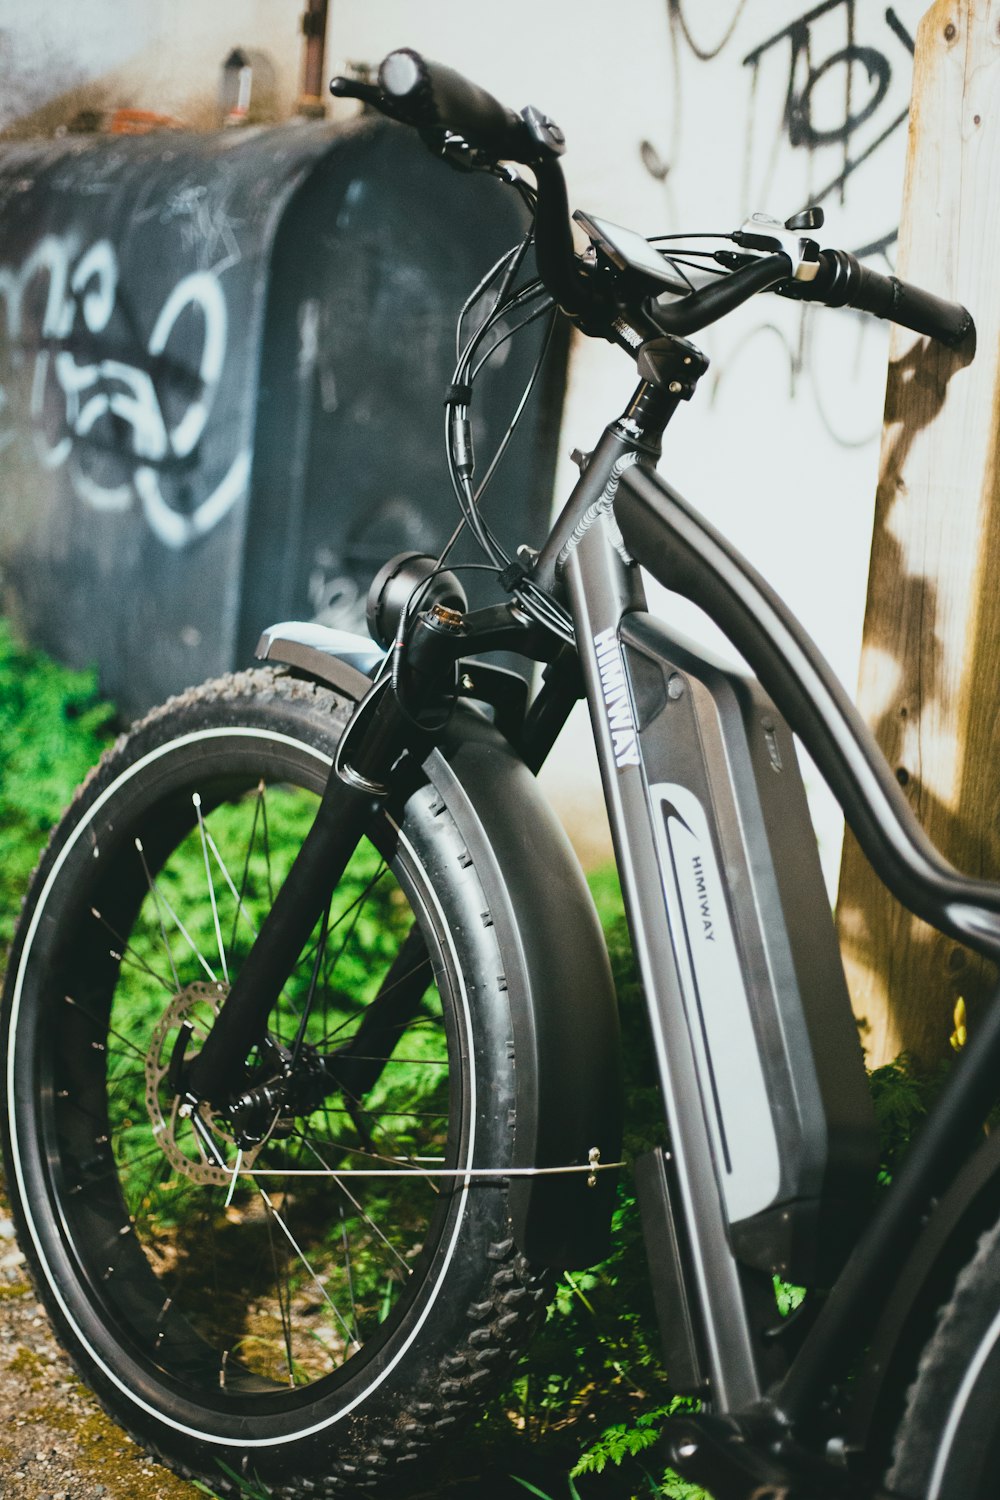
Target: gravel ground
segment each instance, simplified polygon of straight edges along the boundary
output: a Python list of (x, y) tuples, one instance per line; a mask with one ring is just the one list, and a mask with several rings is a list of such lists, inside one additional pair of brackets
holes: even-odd
[(0, 1413), (0, 1500), (193, 1500), (203, 1493), (154, 1463), (111, 1421), (76, 1376), (55, 1338), (28, 1278), (11, 1223), (0, 1202)]

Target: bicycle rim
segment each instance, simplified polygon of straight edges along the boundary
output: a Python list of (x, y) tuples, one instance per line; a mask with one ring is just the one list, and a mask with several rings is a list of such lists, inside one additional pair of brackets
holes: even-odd
[[(249, 1417), (273, 1416), (282, 1427), (329, 1421), (351, 1409), (351, 1382), (362, 1374), (367, 1394), (429, 1302), (429, 1266), (451, 1243), (464, 1188), (432, 1174), (464, 1167), (471, 1159), (467, 1017), (461, 977), (429, 879), (397, 830), (384, 818), (359, 850), (274, 1009), (267, 1046), (248, 1057), (246, 1091), (261, 1090), (276, 1048), (301, 1057), (327, 1055), (348, 1041), (385, 984), (414, 923), (431, 957), (414, 1012), (373, 1060), (375, 1079), (360, 1097), (342, 1088), (305, 1113), (260, 1118), (251, 1144), (220, 1114), (186, 1114), (170, 1083), (177, 1052), (193, 1053), (211, 1022), (304, 833), (326, 774), (327, 759), (262, 731), (219, 730), (175, 742), (123, 776), (78, 826), (48, 883), (58, 892), (63, 937), (43, 979), (29, 977), (30, 1013), (11, 1056), (21, 1122), (27, 1123), (24, 1082), (30, 1077), (30, 1119), (41, 1146), (34, 1158), (44, 1179), (21, 1185), (35, 1243), (51, 1263), (53, 1243), (72, 1264), (76, 1297), (63, 1308), (112, 1380), (135, 1391), (171, 1392), (217, 1418), (220, 1434)], [(83, 850), (112, 821), (113, 843), (89, 871)], [(49, 1265), (48, 1284), (58, 1289), (60, 1272)], [(153, 780), (156, 794), (135, 791)]]

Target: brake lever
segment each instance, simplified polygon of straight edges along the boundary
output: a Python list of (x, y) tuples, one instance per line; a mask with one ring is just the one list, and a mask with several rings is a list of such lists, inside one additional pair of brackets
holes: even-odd
[(819, 243), (798, 233), (797, 216), (787, 224), (759, 211), (754, 213), (729, 238), (743, 249), (766, 253), (783, 252), (792, 263), (792, 280), (811, 281), (819, 272)]

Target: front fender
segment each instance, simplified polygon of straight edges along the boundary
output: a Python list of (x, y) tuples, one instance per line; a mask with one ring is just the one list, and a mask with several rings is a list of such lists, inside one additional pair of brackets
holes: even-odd
[[(604, 1164), (619, 1160), (622, 1120), (621, 1051), (616, 998), (604, 939), (590, 893), (565, 834), (516, 751), (484, 715), (460, 705), (441, 745), (429, 754), (423, 768), (459, 828), (482, 882), (499, 940), (516, 1044), (516, 1126), (514, 1166), (526, 1168), (584, 1164), (595, 1148)], [(537, 1263), (566, 1267), (589, 1265), (606, 1255), (616, 1173), (600, 1171), (592, 1188), (583, 1173), (511, 1178), (510, 1198), (514, 1237), (519, 1249)], [(314, 625), (286, 623), (263, 633), (257, 655), (286, 664), (358, 702), (371, 687), (369, 672), (382, 655), (370, 641)]]

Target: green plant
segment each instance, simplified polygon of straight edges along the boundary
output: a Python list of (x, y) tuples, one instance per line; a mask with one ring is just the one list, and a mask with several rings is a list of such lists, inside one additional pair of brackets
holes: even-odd
[[(519, 1476), (512, 1476), (515, 1482), (523, 1487), (526, 1491), (542, 1500), (553, 1500), (553, 1497)], [(579, 1493), (571, 1477), (567, 1480), (569, 1500), (580, 1500)]]
[(114, 710), (99, 698), (95, 673), (71, 671), (19, 643), (6, 620), (0, 618), (0, 869), (0, 954), (9, 946), (23, 893), (42, 845), (81, 780), (100, 755), (111, 734)]
[[(234, 1486), (237, 1494), (247, 1500), (268, 1500), (273, 1492), (258, 1480), (251, 1481), (235, 1472), (229, 1465), (220, 1461), (219, 1467), (230, 1482), (230, 1486)], [(193, 1480), (193, 1487), (212, 1500), (221, 1500), (217, 1493), (199, 1480)]]
[[(618, 1423), (606, 1428), (597, 1440), (583, 1453), (572, 1471), (571, 1477), (592, 1473), (602, 1474), (609, 1463), (619, 1467), (627, 1459), (637, 1459), (660, 1441), (665, 1420), (679, 1410), (691, 1410), (699, 1404), (685, 1397), (674, 1397), (667, 1404), (638, 1413), (632, 1424)], [(704, 1494), (700, 1487), (689, 1484), (671, 1471), (666, 1470), (657, 1484), (646, 1474), (651, 1493), (679, 1500), (694, 1500)]]
[(953, 1060), (949, 1059), (928, 1070), (918, 1069), (909, 1054), (903, 1053), (891, 1062), (872, 1071), (869, 1076), (880, 1141), (879, 1183), (888, 1186), (911, 1140), (934, 1102), (945, 1080)]

